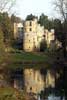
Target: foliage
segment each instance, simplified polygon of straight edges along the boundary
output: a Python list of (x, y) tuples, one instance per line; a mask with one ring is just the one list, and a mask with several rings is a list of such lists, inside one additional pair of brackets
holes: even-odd
[(26, 20), (34, 20), (32, 19), (37, 18), (37, 16), (30, 14), (31, 15), (27, 15)]
[(40, 26), (44, 26), (45, 29), (49, 29), (53, 28), (53, 20), (49, 20), (48, 18), (49, 17), (43, 14), (41, 14), (39, 18), (39, 21), (38, 22), (42, 25)]
[(7, 12), (2, 12), (4, 13), (0, 13), (0, 25), (2, 29), (3, 34), (4, 42), (6, 46), (11, 46), (14, 42), (14, 35), (13, 33), (14, 29), (13, 31), (14, 27), (13, 26), (15, 21), (17, 23), (21, 21), (21, 19), (20, 18), (13, 15), (10, 17), (9, 16)]
[(62, 29), (62, 27), (61, 20), (59, 19), (54, 19), (53, 24), (54, 22), (54, 29), (58, 31)]
[(0, 100), (27, 100), (28, 96), (25, 92), (21, 91), (19, 91), (16, 89), (9, 87), (6, 88), (4, 87), (2, 88), (0, 88)]
[[(2, 29), (4, 34), (4, 38), (6, 42), (6, 39), (10, 40), (12, 37), (11, 38), (13, 31), (13, 25), (10, 18), (9, 19), (8, 13), (3, 13), (3, 18), (2, 22), (1, 26), (2, 24)], [(3, 29), (3, 27), (4, 27), (4, 28)]]
[(45, 40), (42, 40), (40, 44), (40, 51), (43, 52), (47, 49), (47, 44)]
[(4, 41), (3, 33), (1, 29), (1, 26), (0, 28), (0, 56), (3, 52), (4, 54), (4, 44), (3, 39)]
[(60, 15), (61, 15), (63, 20), (61, 21), (63, 21), (62, 25), (62, 29), (60, 30), (59, 28), (59, 31), (55, 31), (58, 33), (56, 34), (61, 34), (60, 37), (62, 44), (63, 51), (64, 57), (65, 59), (66, 57), (66, 45), (67, 31), (67, 27), (66, 29), (67, 25), (67, 1), (65, 0), (54, 0), (54, 4), (57, 10), (58, 10)]
[(59, 13), (64, 21), (67, 20), (66, 16), (67, 18), (67, 0), (54, 0), (54, 5), (57, 11), (59, 11)]
[(19, 17), (16, 17), (13, 13), (11, 16), (11, 22), (14, 23), (14, 22), (18, 23), (22, 21)]
[(17, 0), (0, 0), (0, 12), (4, 12), (2, 11), (7, 10), (9, 11), (14, 5), (16, 1)]
[[(32, 62), (36, 61), (37, 62), (42, 61), (46, 61), (48, 59), (47, 55), (37, 54), (39, 53), (34, 53), (22, 52), (19, 53), (19, 51), (16, 51), (16, 53), (10, 53), (11, 59), (11, 61), (15, 62), (28, 61), (34, 61)], [(47, 58), (47, 59), (46, 60), (46, 58)]]

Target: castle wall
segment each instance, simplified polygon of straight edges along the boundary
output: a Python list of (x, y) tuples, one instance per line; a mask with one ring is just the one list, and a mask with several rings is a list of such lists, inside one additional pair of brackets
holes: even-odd
[[(45, 30), (43, 25), (42, 27), (39, 23), (38, 25), (38, 20), (36, 19), (32, 20), (29, 20), (25, 21), (24, 25), (24, 27), (22, 23), (14, 23), (14, 37), (15, 39), (19, 39), (19, 40), (23, 39), (22, 43), (23, 41), (23, 47), (24, 51), (30, 52), (33, 51), (39, 51), (41, 46), (40, 45), (43, 40), (45, 40), (47, 44), (48, 48), (54, 39), (55, 40), (54, 30), (53, 29), (50, 31), (49, 32), (46, 28)], [(24, 29), (24, 33), (23, 31)]]
[(44, 32), (44, 27), (41, 27), (40, 24), (39, 25), (36, 19), (33, 20), (29, 21), (26, 21), (24, 26), (25, 30), (24, 39), (24, 50), (27, 51), (32, 51), (40, 49), (40, 43), (42, 39)]

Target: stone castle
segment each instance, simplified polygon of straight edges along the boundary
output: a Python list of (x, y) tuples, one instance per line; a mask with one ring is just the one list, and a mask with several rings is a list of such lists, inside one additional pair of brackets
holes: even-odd
[(28, 20), (23, 23), (25, 24), (21, 23), (14, 23), (14, 37), (15, 39), (20, 38), (18, 39), (23, 39), (23, 47), (24, 51), (30, 52), (36, 50), (40, 50), (40, 43), (44, 40), (45, 40), (49, 48), (49, 45), (53, 42), (51, 41), (55, 40), (55, 36), (53, 28), (51, 31), (49, 31), (46, 29), (44, 29), (44, 26), (42, 26), (39, 24), (37, 19), (35, 18), (32, 20)]

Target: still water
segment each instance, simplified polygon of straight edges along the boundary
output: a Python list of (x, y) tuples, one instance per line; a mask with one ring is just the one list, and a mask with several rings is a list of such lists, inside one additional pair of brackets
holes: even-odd
[[(56, 85), (57, 87), (56, 82), (59, 83), (58, 80), (60, 79), (60, 75), (56, 70), (52, 68), (53, 69), (45, 67), (45, 65), (39, 66), (40, 67), (36, 66), (30, 66), (32, 65), (28, 66), (26, 64), (26, 67), (19, 67), (15, 69), (8, 70), (7, 74), (6, 72), (7, 78), (10, 78), (10, 82), (8, 82), (8, 84), (15, 88), (19, 90), (24, 90), (29, 94), (36, 97), (37, 99), (38, 100), (60, 100), (60, 96), (58, 97), (53, 96), (55, 95), (55, 89)], [(44, 99), (46, 95), (47, 99)], [(54, 95), (50, 95), (50, 94), (54, 94)], [(57, 91), (60, 89), (56, 88), (58, 89)], [(65, 100), (64, 97), (63, 100)]]

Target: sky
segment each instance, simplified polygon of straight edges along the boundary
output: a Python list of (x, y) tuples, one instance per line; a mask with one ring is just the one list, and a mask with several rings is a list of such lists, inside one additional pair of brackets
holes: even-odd
[(52, 3), (53, 0), (17, 0), (16, 5), (16, 15), (22, 18), (23, 19), (25, 19), (27, 15), (31, 14), (32, 12), (33, 15), (40, 16), (41, 14), (42, 13), (43, 13), (48, 16), (50, 17), (54, 17), (54, 10), (53, 12), (54, 9)]

